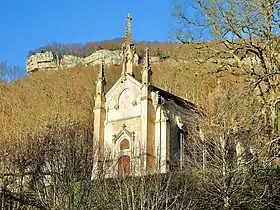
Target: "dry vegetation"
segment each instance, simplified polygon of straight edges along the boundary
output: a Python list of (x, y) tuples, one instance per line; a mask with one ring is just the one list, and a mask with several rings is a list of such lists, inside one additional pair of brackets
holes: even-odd
[[(202, 152), (207, 144), (210, 149), (205, 152), (206, 166), (200, 161), (194, 162), (194, 159), (185, 159), (186, 171), (157, 176), (105, 179), (101, 177), (93, 182), (89, 181), (92, 165), (92, 154), (95, 148), (92, 141), (95, 82), (98, 68), (79, 67), (55, 72), (38, 72), (25, 79), (2, 85), (0, 91), (0, 163), (0, 198), (2, 209), (162, 209), (246, 209), (279, 209), (279, 169), (263, 166), (271, 160), (266, 160), (268, 149), (262, 133), (265, 122), (260, 112), (261, 105), (257, 99), (247, 94), (250, 87), (242, 75), (230, 74), (218, 70), (225, 64), (218, 62), (208, 62), (214, 56), (212, 49), (224, 50), (223, 45), (216, 43), (195, 43), (180, 45), (161, 44), (160, 51), (158, 46), (151, 46), (153, 52), (169, 57), (158, 64), (153, 64), (153, 83), (163, 89), (193, 102), (199, 106), (205, 115), (201, 123), (201, 128), (204, 132), (204, 141), (196, 139), (195, 145)], [(255, 157), (246, 160), (246, 169), (237, 165), (239, 157), (228, 147), (239, 139), (251, 140)], [(110, 66), (105, 69), (108, 91), (121, 75), (121, 66)], [(137, 67), (136, 77), (140, 79), (141, 65)], [(46, 175), (50, 175), (46, 185)], [(8, 174), (17, 174), (16, 178)]]
[[(94, 100), (96, 73), (97, 67), (92, 68), (79, 66), (72, 69), (57, 71), (39, 72), (24, 79), (5, 85), (1, 90), (1, 100), (0, 104), (1, 108), (1, 135), (8, 137), (17, 137), (37, 132), (47, 122), (58, 116), (68, 120), (78, 122), (87, 127), (92, 129), (93, 116), (92, 112)], [(175, 51), (175, 46), (168, 50), (166, 54), (174, 50), (176, 55), (185, 54), (188, 56), (183, 60), (180, 58), (167, 59), (153, 66), (153, 76), (154, 84), (164, 89), (182, 97), (198, 103), (204, 101), (202, 97), (212, 92), (216, 85), (217, 79), (210, 74), (206, 73), (211, 64), (203, 65), (190, 62), (197, 56), (194, 52), (194, 47), (190, 45), (179, 49), (177, 46)], [(107, 90), (109, 90), (119, 77), (121, 73), (121, 66), (108, 66), (105, 71), (107, 83)], [(142, 67), (140, 64), (137, 68), (137, 78), (141, 78), (140, 74)], [(201, 53), (198, 49), (196, 53)]]
[[(178, 21), (182, 26), (178, 32), (184, 32), (191, 35), (200, 28), (205, 32), (211, 32), (219, 42), (205, 43), (188, 43), (180, 33), (177, 38), (184, 44), (178, 45), (167, 43), (150, 43), (152, 55), (162, 58), (160, 64), (153, 64), (153, 83), (163, 89), (193, 102), (198, 105), (201, 115), (199, 126), (194, 129), (198, 135), (186, 142), (183, 170), (166, 174), (137, 177), (120, 177), (106, 180), (102, 175), (90, 182), (93, 154), (97, 150), (92, 137), (93, 125), (93, 108), (97, 68), (78, 67), (54, 72), (38, 72), (24, 79), (7, 84), (10, 77), (3, 78), (6, 74), (0, 75), (0, 209), (10, 209), (72, 209), (214, 209), (280, 209), (280, 175), (277, 157), (279, 161), (279, 132), (276, 128), (275, 104), (279, 98), (279, 38), (279, 1), (269, 0), (240, 1), (236, 0), (207, 1), (201, 0), (185, 0), (175, 8)], [(99, 44), (67, 45), (51, 44), (43, 48), (64, 54), (86, 56), (98, 49), (120, 49), (120, 42), (109, 42)], [(121, 66), (106, 67), (107, 91), (111, 88), (121, 74)], [(201, 18), (192, 20), (185, 11), (191, 6), (196, 10)], [(137, 49), (140, 56), (144, 54), (145, 43), (137, 43)], [(137, 66), (136, 78), (140, 79), (141, 66)], [(229, 40), (228, 33), (234, 38)]]

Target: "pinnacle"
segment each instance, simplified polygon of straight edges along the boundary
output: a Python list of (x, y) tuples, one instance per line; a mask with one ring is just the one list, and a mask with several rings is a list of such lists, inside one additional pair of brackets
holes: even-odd
[(148, 46), (145, 50), (145, 54), (144, 65), (144, 69), (149, 70), (150, 70), (150, 60), (149, 49)]
[(127, 26), (126, 30), (125, 41), (126, 45), (130, 45), (133, 44), (132, 33), (131, 26), (131, 22), (132, 18), (130, 14), (131, 13), (128, 13), (127, 20)]
[(100, 64), (100, 69), (98, 77), (98, 80), (103, 80), (101, 81), (105, 80), (105, 62), (103, 58)]

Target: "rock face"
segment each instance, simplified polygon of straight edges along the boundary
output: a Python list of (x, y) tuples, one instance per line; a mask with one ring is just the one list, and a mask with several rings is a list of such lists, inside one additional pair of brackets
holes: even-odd
[(100, 50), (92, 54), (85, 58), (84, 59), (84, 64), (88, 66), (93, 66), (101, 63), (102, 59), (104, 59), (105, 64), (120, 65), (122, 61), (122, 52), (119, 50), (114, 51), (104, 50)]
[(62, 57), (60, 61), (60, 63), (58, 67), (60, 66), (66, 68), (71, 68), (81, 64), (83, 64), (84, 58), (79, 57), (70, 55), (66, 55), (62, 56)]
[(35, 72), (39, 70), (44, 70), (55, 69), (59, 65), (57, 61), (58, 61), (55, 57), (55, 55), (51, 52), (46, 52), (44, 53), (38, 53), (35, 55), (30, 56), (26, 63), (27, 71), (28, 73)]
[[(26, 66), (28, 74), (33, 73), (39, 71), (58, 70), (60, 68), (70, 68), (74, 67), (78, 65), (90, 66), (94, 66), (100, 64), (103, 59), (106, 65), (120, 65), (122, 62), (122, 51), (120, 50), (113, 51), (107, 50), (99, 50), (84, 58), (70, 55), (66, 55), (60, 56), (59, 54), (51, 52), (38, 53), (34, 55), (30, 56), (26, 63)], [(140, 58), (136, 54), (134, 62), (136, 65), (139, 64)]]

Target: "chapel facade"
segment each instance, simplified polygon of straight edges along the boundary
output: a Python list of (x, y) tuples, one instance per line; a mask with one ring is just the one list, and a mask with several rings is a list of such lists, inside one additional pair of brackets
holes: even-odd
[(120, 175), (141, 175), (149, 173), (165, 173), (176, 167), (181, 167), (183, 160), (184, 142), (187, 141), (189, 120), (193, 114), (196, 106), (190, 102), (163, 90), (153, 85), (152, 74), (153, 76), (150, 60), (149, 49), (146, 49), (140, 80), (135, 77), (135, 57), (137, 56), (131, 30), (131, 22), (132, 18), (128, 14), (127, 21), (127, 26), (125, 40), (122, 46), (123, 59), (122, 64), (122, 72), (120, 77), (110, 90), (106, 91), (105, 64), (101, 64), (98, 77), (96, 83), (96, 90), (94, 114), (94, 141), (98, 145), (98, 149), (95, 160), (93, 164), (93, 176), (95, 176), (101, 168), (105, 172), (107, 177), (112, 177)]

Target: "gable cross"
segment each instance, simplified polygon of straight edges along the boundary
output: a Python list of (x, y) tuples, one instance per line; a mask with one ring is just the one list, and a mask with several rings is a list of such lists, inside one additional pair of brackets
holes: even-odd
[(123, 130), (127, 127), (126, 126), (124, 123), (122, 126)]

